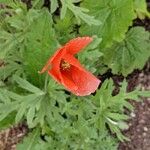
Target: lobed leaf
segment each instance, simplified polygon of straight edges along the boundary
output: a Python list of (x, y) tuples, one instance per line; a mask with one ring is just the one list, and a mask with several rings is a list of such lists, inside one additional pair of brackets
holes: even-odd
[(150, 56), (150, 50), (149, 52), (150, 46), (150, 36), (148, 32), (143, 29), (145, 28), (139, 27), (134, 27), (127, 33), (126, 37), (122, 42), (114, 44), (111, 48), (105, 49), (103, 51), (104, 55), (104, 63), (109, 66), (108, 67), (112, 69), (112, 73), (117, 74), (121, 74), (125, 76), (126, 76), (131, 73), (134, 69), (142, 69)]
[(53, 26), (52, 28), (53, 23), (51, 17), (51, 15), (47, 10), (43, 9), (37, 14), (39, 15), (37, 19), (33, 20), (34, 21), (30, 23), (30, 29), (29, 27), (30, 32), (27, 33), (26, 38), (26, 42), (24, 43), (26, 48), (25, 48), (23, 56), (24, 60), (24, 68), (28, 77), (29, 81), (35, 85), (40, 86), (42, 86), (44, 82), (44, 77), (46, 76), (39, 75), (38, 71), (40, 71), (44, 66), (48, 60), (51, 55), (56, 51), (57, 47), (57, 42), (54, 31)]
[(14, 75), (13, 78), (18, 84), (20, 87), (28, 91), (36, 94), (38, 95), (42, 94), (40, 95), (44, 94), (44, 92), (38, 88), (34, 86), (30, 83), (27, 81), (23, 79), (18, 76)]
[(150, 13), (147, 9), (147, 4), (146, 0), (134, 0), (134, 7), (136, 8), (134, 8), (136, 12), (138, 18), (143, 19), (146, 17), (149, 17), (150, 19)]
[(93, 1), (88, 0), (84, 0), (81, 6), (85, 7), (85, 8), (89, 9), (92, 15), (96, 16), (96, 19), (99, 20), (102, 24), (98, 26), (92, 27), (94, 26), (88, 27), (88, 26), (84, 24), (81, 26), (80, 33), (83, 35), (97, 35), (97, 36), (102, 38), (103, 39), (101, 45), (101, 47), (110, 47), (114, 41), (118, 41), (119, 42), (124, 39), (124, 38), (129, 26), (132, 25), (132, 21), (135, 17), (134, 9), (133, 4), (133, 0), (123, 0), (125, 1), (119, 0), (112, 0), (114, 1), (106, 0), (100, 0), (93, 3)]

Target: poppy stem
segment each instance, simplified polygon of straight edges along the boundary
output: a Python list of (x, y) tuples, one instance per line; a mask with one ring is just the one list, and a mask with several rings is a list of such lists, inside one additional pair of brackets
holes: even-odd
[(46, 74), (45, 81), (44, 90), (47, 91), (48, 81), (48, 76), (49, 78), (48, 74)]

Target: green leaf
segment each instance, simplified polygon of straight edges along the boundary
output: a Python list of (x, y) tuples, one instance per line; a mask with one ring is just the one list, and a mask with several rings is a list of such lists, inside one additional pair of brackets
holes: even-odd
[(120, 85), (120, 89), (118, 94), (114, 95), (112, 94), (114, 90), (115, 86), (113, 84), (113, 80), (109, 79), (111, 80), (105, 80), (100, 89), (98, 90), (97, 91), (95, 96), (93, 96), (93, 102), (97, 108), (95, 108), (95, 111), (96, 113), (92, 118), (91, 122), (102, 132), (109, 126), (109, 128), (112, 132), (116, 134), (119, 140), (123, 141), (124, 140), (128, 140), (121, 132), (122, 129), (127, 129), (128, 127), (127, 123), (126, 122), (129, 118), (128, 116), (124, 114), (125, 109), (132, 110), (133, 110), (133, 106), (130, 104), (129, 99), (136, 100), (140, 97), (139, 96), (145, 93), (144, 91), (139, 91), (139, 89), (135, 89), (134, 91), (127, 93), (127, 82), (125, 81)]
[(38, 142), (40, 138), (40, 132), (38, 128), (36, 129), (30, 133), (28, 134), (30, 135), (26, 135), (28, 136), (24, 138), (23, 142), (17, 145), (17, 150), (36, 150), (35, 147)]
[(5, 104), (1, 104), (0, 102), (0, 121), (1, 121), (5, 118), (11, 113), (15, 111), (18, 107), (18, 102), (11, 102), (13, 103)]
[(102, 52), (99, 51), (99, 48), (98, 48), (102, 40), (101, 38), (95, 37), (94, 38), (94, 39), (92, 43), (88, 46), (86, 47), (84, 51), (81, 51), (78, 55), (78, 59), (80, 60), (81, 64), (84, 64), (86, 68), (92, 72), (93, 73), (95, 73), (97, 70), (97, 63), (99, 62), (100, 58), (101, 57), (103, 56)]
[(23, 105), (23, 103), (18, 110), (18, 111), (15, 118), (15, 122), (18, 123), (20, 122), (24, 115), (26, 111), (26, 107), (28, 107), (26, 105), (28, 104)]
[(81, 26), (80, 33), (83, 35), (97, 35), (98, 37), (102, 37), (103, 40), (101, 44), (101, 47), (109, 47), (112, 45), (113, 41), (117, 41), (119, 42), (124, 39), (124, 38), (129, 26), (132, 25), (132, 21), (135, 17), (134, 9), (133, 4), (133, 0), (112, 0), (114, 1), (107, 0), (103, 0), (95, 1), (93, 4), (93, 1), (89, 0), (84, 0), (82, 4), (82, 6), (90, 10), (91, 14), (95, 16), (102, 24), (98, 26), (92, 27), (94, 26), (89, 27), (84, 24)]
[(10, 128), (11, 126), (15, 124), (15, 119), (14, 119), (16, 114), (17, 113), (13, 112), (11, 113), (5, 118), (1, 121), (0, 122), (0, 131), (6, 129), (6, 128)]
[(139, 27), (133, 27), (127, 34), (125, 40), (119, 43), (114, 44), (111, 48), (105, 49), (103, 51), (104, 55), (104, 63), (110, 68), (111, 68), (113, 73), (116, 74), (122, 74), (125, 76), (126, 76), (131, 73), (134, 69), (142, 69), (146, 62), (150, 56), (150, 50), (149, 52), (150, 46), (150, 34), (143, 29), (145, 28)]
[(13, 78), (19, 85), (20, 87), (28, 91), (39, 95), (43, 95), (45, 93), (43, 91), (38, 88), (34, 86), (24, 79), (23, 79), (18, 76), (14, 75)]
[(33, 106), (30, 108), (29, 109), (27, 115), (27, 123), (29, 126), (29, 128), (31, 124), (32, 125), (33, 124), (33, 120), (35, 116), (36, 109), (36, 105), (35, 107)]
[(17, 8), (21, 6), (21, 7), (25, 7), (25, 5), (20, 1), (16, 0), (10, 1), (12, 0), (0, 0), (0, 3), (8, 5), (12, 7), (13, 8)]
[(16, 34), (12, 34), (5, 31), (1, 29), (0, 30), (1, 34), (0, 35), (0, 51), (1, 49), (0, 54), (0, 59), (5, 59), (10, 53), (11, 51), (12, 53), (17, 46), (19, 42), (18, 37), (18, 35)]
[(83, 0), (72, 0), (73, 3), (78, 3), (82, 1)]
[(51, 15), (46, 9), (43, 9), (38, 12), (38, 17), (29, 24), (31, 24), (29, 30), (29, 31), (26, 36), (26, 40), (25, 45), (26, 47), (23, 55), (24, 59), (24, 68), (30, 82), (38, 86), (43, 86), (44, 84), (45, 77), (38, 73), (44, 66), (48, 60), (51, 55), (57, 50), (57, 46), (58, 44), (55, 35), (53, 27), (52, 28), (53, 24), (52, 20)]
[(58, 0), (51, 0), (51, 10), (50, 8), (52, 14), (53, 13), (54, 13), (59, 6), (58, 4)]
[(41, 9), (44, 3), (44, 0), (31, 0), (32, 4), (32, 8), (39, 9)]
[(7, 90), (5, 89), (0, 89), (0, 102), (8, 103), (12, 102), (11, 101), (8, 95), (7, 94)]
[(23, 117), (25, 115), (28, 108), (28, 107), (33, 108), (34, 108), (34, 106), (38, 101), (39, 97), (42, 97), (39, 95), (35, 94), (32, 94), (22, 97), (20, 105), (20, 109), (19, 107), (15, 120), (17, 124)]
[(144, 97), (148, 97), (149, 99), (150, 95), (150, 91), (140, 91), (139, 94), (139, 96)]
[(54, 24), (55, 29), (57, 36), (58, 39), (61, 44), (67, 43), (69, 38), (70, 39), (71, 39), (76, 37), (77, 35), (75, 27), (76, 22), (74, 17), (72, 13), (68, 11), (64, 18), (61, 21), (59, 17), (55, 17), (55, 20), (56, 24)]
[(136, 12), (138, 18), (139, 17), (140, 19), (144, 19), (147, 15), (147, 17), (150, 17), (150, 13), (147, 9), (147, 4), (146, 0), (134, 0), (134, 7), (136, 8), (134, 8)]
[(79, 23), (80, 23), (80, 19), (84, 21), (86, 24), (91, 25), (99, 25), (100, 23), (101, 22), (95, 19), (94, 18), (94, 17), (87, 14), (88, 10), (88, 9), (76, 6), (73, 4), (72, 0), (61, 0), (62, 5), (61, 14), (61, 18), (62, 20), (65, 16), (68, 8), (72, 13), (73, 13), (76, 18), (78, 22)]
[(7, 91), (7, 95), (13, 100), (15, 100), (20, 101), (22, 98), (22, 96), (18, 94), (11, 91)]
[(126, 120), (130, 118), (126, 115), (117, 113), (110, 113), (106, 114), (109, 115), (107, 116), (114, 120)]
[(22, 73), (23, 72), (22, 67), (21, 65), (13, 61), (9, 61), (6, 63), (9, 63), (1, 67), (0, 68), (0, 79), (3, 80), (4, 80), (11, 76), (15, 73), (19, 72)]
[(65, 16), (67, 11), (67, 4), (65, 2), (61, 1), (62, 3), (62, 7), (60, 17), (62, 19), (64, 19)]

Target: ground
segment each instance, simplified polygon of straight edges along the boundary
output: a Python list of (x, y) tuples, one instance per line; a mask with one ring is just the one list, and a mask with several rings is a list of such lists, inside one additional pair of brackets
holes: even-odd
[[(130, 117), (131, 115), (131, 119), (129, 121), (129, 128), (126, 132), (125, 130), (124, 133), (127, 137), (129, 137), (131, 141), (123, 143), (120, 143), (118, 150), (150, 150), (150, 98), (146, 98), (148, 99), (143, 99), (143, 101), (139, 102), (135, 102), (131, 104), (133, 104), (135, 108), (134, 112), (131, 112)], [(132, 88), (136, 85), (141, 85), (143, 89), (145, 89), (150, 90), (150, 63), (149, 63), (142, 72), (139, 73), (138, 76), (136, 75), (129, 79), (129, 83), (132, 79), (132, 83), (131, 84), (130, 82), (130, 87), (128, 88)], [(132, 86), (131, 85), (132, 84)]]
[(0, 132), (0, 150), (16, 150), (16, 144), (22, 140), (24, 136), (28, 133), (28, 129), (26, 125), (22, 124), (18, 124), (20, 125), (15, 126)]

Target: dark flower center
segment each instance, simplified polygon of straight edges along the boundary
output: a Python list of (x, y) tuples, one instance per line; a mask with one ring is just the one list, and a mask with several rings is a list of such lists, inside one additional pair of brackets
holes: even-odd
[(60, 68), (63, 70), (67, 70), (70, 69), (71, 65), (71, 64), (64, 60), (61, 60)]

